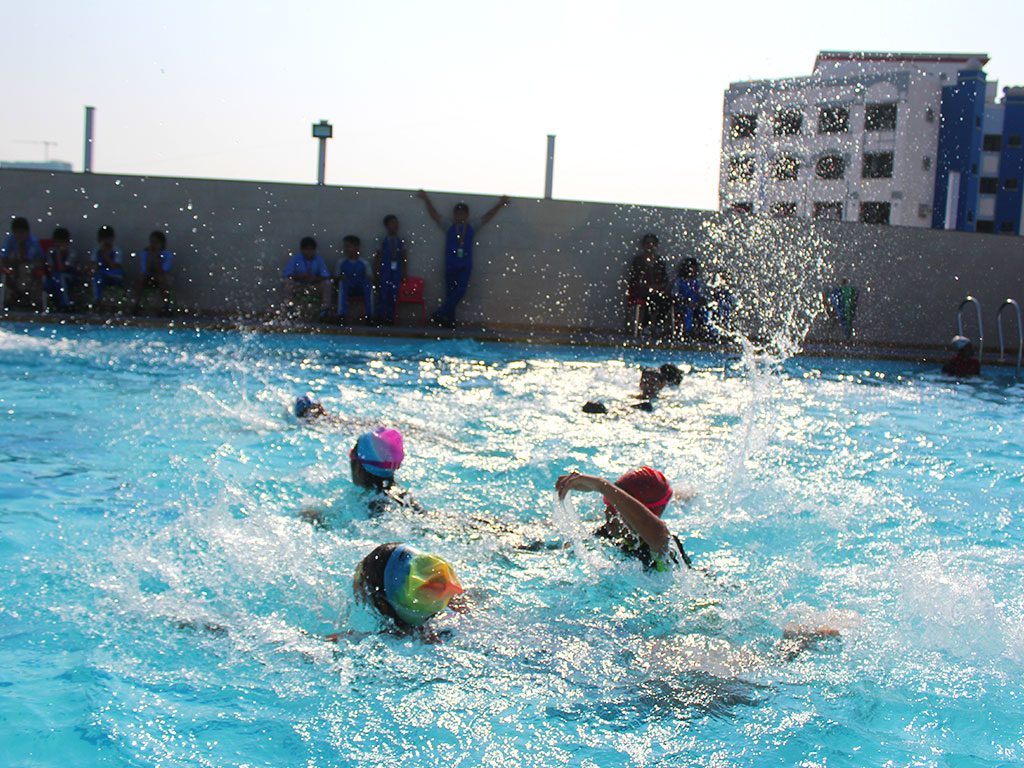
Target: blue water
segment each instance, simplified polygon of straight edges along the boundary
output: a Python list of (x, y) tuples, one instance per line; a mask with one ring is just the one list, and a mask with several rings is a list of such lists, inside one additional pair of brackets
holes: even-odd
[[(1024, 766), (1024, 522), (1024, 390), (1000, 374), (958, 385), (914, 364), (805, 359), (776, 366), (728, 356), (677, 353), (686, 378), (651, 414), (583, 415), (579, 405), (594, 397), (612, 403), (632, 393), (639, 364), (662, 361), (649, 353), (367, 339), (7, 326), (0, 333), (0, 763), (11, 766), (679, 766)], [(330, 646), (318, 637), (333, 630), (373, 630), (373, 618), (352, 605), (350, 576), (357, 561), (379, 542), (401, 539), (448, 557), (475, 599), (471, 614), (441, 618), (451, 637), (440, 646), (369, 632)], [(572, 509), (557, 509), (551, 491), (556, 476), (571, 468), (611, 476), (645, 462), (658, 467), (695, 498), (671, 505), (665, 520), (685, 539), (699, 569), (651, 575), (580, 533), (601, 516), (595, 497), (576, 496)], [(369, 517), (365, 496), (348, 482), (347, 452), (358, 430), (380, 419), (406, 431), (408, 458), (399, 476), (429, 512)], [(843, 636), (786, 662), (773, 650), (784, 626), (794, 623), (837, 627)], [(285, 413), (293, 394), (309, 389), (350, 423), (300, 426)], [(297, 517), (305, 506), (324, 510), (330, 529), (317, 531)], [(571, 547), (521, 551), (527, 540), (568, 541)], [(474, 516), (500, 521), (504, 531), (474, 523)]]

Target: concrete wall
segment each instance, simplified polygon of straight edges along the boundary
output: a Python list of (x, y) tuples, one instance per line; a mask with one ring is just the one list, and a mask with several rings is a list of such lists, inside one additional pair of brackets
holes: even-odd
[[(843, 223), (815, 223), (700, 211), (516, 198), (478, 237), (473, 282), (459, 319), (493, 327), (538, 326), (552, 328), (617, 329), (623, 327), (622, 277), (642, 232), (656, 231), (673, 266), (686, 254), (699, 257), (709, 278), (728, 287), (738, 300), (736, 319), (746, 333), (765, 336), (805, 329), (821, 303), (819, 294), (844, 276), (861, 290), (855, 337), (864, 343), (903, 346), (942, 345), (952, 334), (954, 309), (967, 292), (980, 297), (986, 312), (986, 340), (995, 342), (994, 311), (1007, 295), (1024, 303), (1024, 240), (1019, 238)], [(367, 256), (380, 233), (383, 214), (397, 213), (411, 249), (410, 273), (426, 277), (431, 310), (442, 293), (443, 238), (412, 191), (324, 187), (307, 185), (1, 170), (0, 211), (28, 216), (37, 235), (47, 236), (55, 224), (69, 226), (79, 248), (90, 247), (100, 224), (113, 224), (126, 254), (144, 247), (149, 230), (163, 228), (176, 255), (175, 276), (178, 304), (205, 312), (231, 314), (265, 311), (276, 300), (282, 266), (302, 235), (316, 235), (331, 268), (339, 258), (341, 237), (350, 232), (361, 236)], [(495, 201), (491, 197), (435, 195), (442, 213), (463, 198), (477, 217)], [(831, 322), (819, 316), (810, 331), (815, 339), (836, 337)]]

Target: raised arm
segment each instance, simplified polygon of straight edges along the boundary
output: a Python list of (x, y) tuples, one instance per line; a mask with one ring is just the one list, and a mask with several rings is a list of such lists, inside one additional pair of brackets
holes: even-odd
[(560, 498), (564, 498), (571, 490), (599, 493), (603, 496), (607, 504), (617, 512), (622, 522), (626, 525), (648, 545), (654, 553), (663, 553), (667, 551), (670, 538), (670, 533), (665, 523), (641, 502), (614, 484), (602, 478), (573, 472), (571, 474), (559, 477), (556, 483), (556, 489)]
[(439, 213), (433, 204), (426, 191), (421, 189), (417, 192), (417, 196), (424, 202), (427, 212), (431, 219), (442, 229), (444, 229), (444, 221)]
[(503, 195), (494, 206), (482, 215), (478, 228), (478, 229), (489, 223), (502, 208), (508, 205), (511, 202), (507, 196)]

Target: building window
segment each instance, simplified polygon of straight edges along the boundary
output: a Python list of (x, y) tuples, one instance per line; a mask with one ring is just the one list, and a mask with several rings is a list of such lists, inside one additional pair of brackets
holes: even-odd
[(983, 145), (982, 147), (983, 151), (992, 152), (999, 152), (1001, 149), (1001, 143), (1002, 137), (998, 134), (986, 134), (983, 138)]
[(864, 223), (875, 224), (889, 224), (890, 220), (891, 204), (888, 202), (862, 202), (860, 205), (860, 221)]
[(731, 205), (731, 210), (735, 212), (749, 214), (753, 212), (753, 203), (746, 201), (741, 202), (736, 202)]
[(832, 180), (843, 179), (845, 172), (845, 162), (842, 156), (836, 155), (825, 155), (818, 159), (816, 166), (816, 175), (820, 178), (826, 180)]
[(815, 202), (813, 205), (812, 216), (816, 219), (821, 219), (841, 221), (843, 217), (843, 202)]
[(925, 171), (929, 171), (932, 166), (932, 158), (929, 156), (924, 156), (922, 159), (922, 169)]
[(1015, 227), (1013, 221), (1003, 221), (1000, 225), (1000, 232), (1004, 233), (1008, 233), (1012, 234), (1015, 233)]
[(802, 129), (803, 114), (801, 110), (797, 109), (782, 109), (777, 112), (774, 118), (773, 125), (775, 136), (783, 136), (798, 135)]
[(994, 177), (981, 177), (979, 184), (979, 190), (980, 194), (988, 194), (993, 195), (998, 193), (998, 178)]
[(755, 165), (754, 157), (736, 157), (729, 160), (728, 169), (728, 177), (731, 182), (748, 181), (754, 179)]
[(1006, 190), (1014, 190), (1018, 189), (1019, 184), (1018, 179), (1014, 177), (1004, 179), (1003, 188)]
[(779, 202), (772, 204), (770, 210), (770, 215), (776, 218), (794, 218), (797, 214), (797, 204), (794, 202)]
[(862, 177), (866, 179), (871, 179), (892, 178), (893, 174), (893, 152), (880, 152), (878, 153), (865, 153), (863, 157)]
[(983, 233), (995, 233), (995, 221), (979, 220), (976, 224), (976, 231)]
[(881, 103), (879, 104), (867, 104), (865, 111), (865, 131), (893, 131), (896, 129), (897, 117), (897, 103)]
[(800, 162), (797, 158), (790, 155), (781, 155), (772, 162), (771, 169), (771, 175), (774, 180), (794, 180), (798, 179)]
[(757, 114), (737, 114), (732, 117), (731, 129), (730, 134), (733, 139), (741, 139), (750, 138), (754, 136), (756, 132), (757, 122)]
[(824, 107), (819, 110), (818, 134), (836, 134), (848, 132), (849, 120), (849, 110), (842, 107)]
[(924, 204), (919, 204), (918, 211), (918, 217), (922, 219), (926, 219), (930, 217), (932, 212), (932, 206), (922, 203)]
[(1007, 141), (1007, 145), (1010, 147), (1021, 147), (1021, 135), (1009, 135)]

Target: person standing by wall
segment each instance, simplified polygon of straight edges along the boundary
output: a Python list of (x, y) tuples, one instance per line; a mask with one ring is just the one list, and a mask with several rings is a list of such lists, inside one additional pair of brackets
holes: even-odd
[(846, 338), (852, 338), (853, 332), (853, 325), (857, 307), (858, 295), (858, 290), (849, 284), (848, 278), (843, 278), (840, 285), (833, 288), (828, 297), (828, 309), (836, 320)]
[(638, 324), (656, 328), (664, 325), (670, 306), (670, 291), (667, 264), (658, 252), (658, 237), (651, 232), (642, 237), (640, 253), (635, 256), (631, 263), (627, 278), (627, 299), (630, 305), (639, 307)]
[(392, 325), (395, 319), (396, 303), (401, 284), (407, 273), (408, 254), (404, 240), (399, 236), (399, 219), (393, 214), (389, 214), (383, 218), (385, 234), (374, 256), (374, 282), (378, 291), (376, 304), (377, 318), (381, 323)]
[(503, 195), (496, 204), (482, 216), (475, 228), (469, 221), (469, 206), (461, 202), (456, 204), (453, 209), (453, 221), (449, 226), (443, 219), (424, 190), (420, 190), (417, 195), (424, 201), (428, 214), (445, 233), (445, 299), (440, 307), (431, 318), (434, 324), (446, 327), (454, 327), (457, 307), (467, 292), (472, 268), (475, 236), (481, 228), (491, 221), (501, 208), (509, 204), (509, 198)]

